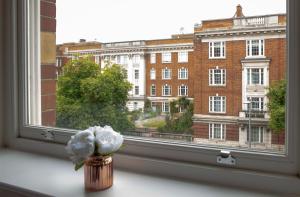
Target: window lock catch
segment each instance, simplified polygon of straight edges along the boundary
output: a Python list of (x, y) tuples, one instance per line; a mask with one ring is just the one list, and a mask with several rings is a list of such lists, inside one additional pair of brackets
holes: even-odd
[(219, 155), (217, 155), (217, 163), (225, 165), (236, 165), (236, 160), (234, 156), (232, 156), (230, 151), (225, 150), (221, 150)]

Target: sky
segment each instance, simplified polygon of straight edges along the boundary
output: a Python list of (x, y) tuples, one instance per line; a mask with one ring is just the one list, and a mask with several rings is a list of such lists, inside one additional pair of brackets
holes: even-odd
[(68, 42), (78, 42), (80, 38), (88, 41), (111, 42), (135, 40), (143, 40), (168, 38), (173, 34), (181, 33), (180, 28), (184, 28), (183, 33), (192, 33), (194, 24), (199, 23), (203, 20), (234, 17), (236, 7), (239, 3), (243, 8), (243, 12), (245, 16), (262, 15), (280, 13), (286, 13), (286, 0), (191, 0), (153, 0), (149, 1), (143, 0), (56, 0), (57, 12), (57, 44)]

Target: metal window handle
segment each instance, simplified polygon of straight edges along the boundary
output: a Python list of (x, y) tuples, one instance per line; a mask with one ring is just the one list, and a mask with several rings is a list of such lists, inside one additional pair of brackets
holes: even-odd
[(227, 165), (236, 165), (236, 160), (234, 156), (232, 156), (230, 151), (225, 150), (221, 150), (219, 155), (217, 155), (217, 163)]
[(42, 137), (43, 135), (46, 140), (50, 140), (50, 141), (54, 140), (54, 135), (53, 131), (47, 130), (45, 130), (41, 133)]

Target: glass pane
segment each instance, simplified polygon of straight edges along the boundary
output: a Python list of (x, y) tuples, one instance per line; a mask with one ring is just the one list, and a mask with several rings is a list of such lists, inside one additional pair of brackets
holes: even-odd
[[(29, 109), (30, 116), (35, 120), (27, 123), (46, 126), (81, 130), (96, 125), (110, 125), (116, 130), (127, 135), (198, 144), (227, 146), (233, 148), (249, 148), (256, 151), (263, 150), (283, 153), (285, 149), (285, 84), (287, 67), (286, 40), (286, 0), (242, 1), (240, 6), (232, 2), (213, 0), (208, 1), (188, 0), (184, 3), (168, 0), (147, 4), (146, 8), (138, 0), (117, 1), (80, 0), (76, 1), (62, 0), (53, 1), (43, 0), (41, 4), (41, 106), (39, 110)], [(210, 139), (210, 135), (216, 138), (224, 138), (220, 143)], [(178, 27), (184, 26), (184, 31), (178, 34)], [(226, 86), (218, 87), (213, 84), (225, 84), (226, 77)], [(250, 144), (248, 134), (249, 129), (251, 134)], [(165, 16), (170, 18), (166, 23)], [(222, 57), (217, 60), (211, 57)], [(252, 57), (264, 54), (266, 56)]]

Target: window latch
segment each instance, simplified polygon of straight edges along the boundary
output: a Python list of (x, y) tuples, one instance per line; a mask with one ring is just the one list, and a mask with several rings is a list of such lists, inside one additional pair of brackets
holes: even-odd
[(52, 141), (53, 139), (54, 141), (54, 133), (52, 131), (48, 130), (44, 130), (41, 134), (43, 137), (44, 135), (44, 139)]
[(236, 165), (236, 160), (234, 156), (232, 156), (230, 151), (226, 150), (221, 150), (219, 155), (217, 155), (217, 163), (219, 163), (225, 165)]

